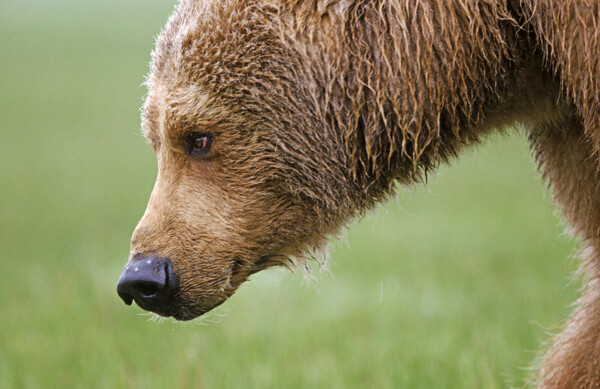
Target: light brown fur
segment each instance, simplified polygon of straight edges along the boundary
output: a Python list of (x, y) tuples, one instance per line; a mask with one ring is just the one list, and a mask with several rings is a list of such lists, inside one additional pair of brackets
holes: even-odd
[[(588, 247), (583, 269), (587, 287), (574, 315), (549, 350), (536, 377), (541, 387), (600, 387), (600, 203), (598, 161), (600, 149), (600, 7), (595, 0), (523, 0), (519, 1), (429, 0), (258, 0), (200, 1), (182, 0), (157, 42), (148, 83), (149, 92), (143, 114), (143, 129), (158, 157), (159, 175), (147, 209), (132, 238), (132, 260), (151, 254), (170, 258), (180, 286), (170, 312), (179, 319), (192, 319), (226, 300), (250, 274), (274, 265), (288, 265), (325, 241), (351, 219), (392, 194), (394, 185), (420, 181), (430, 171), (491, 131), (522, 123), (527, 128), (543, 174), (553, 188), (553, 198), (572, 229)], [(191, 132), (211, 133), (215, 142), (206, 158), (195, 159), (186, 154), (182, 139)]]

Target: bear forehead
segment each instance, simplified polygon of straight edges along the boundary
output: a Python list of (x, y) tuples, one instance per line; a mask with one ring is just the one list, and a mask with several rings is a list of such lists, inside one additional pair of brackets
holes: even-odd
[(218, 83), (231, 77), (246, 75), (254, 69), (258, 70), (272, 54), (276, 39), (268, 26), (269, 13), (257, 12), (254, 2), (244, 1), (182, 1), (158, 38), (152, 57), (152, 76), (162, 79), (169, 79), (173, 82)]

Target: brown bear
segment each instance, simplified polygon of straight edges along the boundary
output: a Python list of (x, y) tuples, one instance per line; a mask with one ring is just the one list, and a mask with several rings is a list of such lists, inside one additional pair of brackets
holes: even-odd
[(403, 185), (422, 181), (426, 173), (494, 130), (522, 123), (527, 130), (541, 170), (553, 189), (553, 198), (573, 231), (580, 236), (588, 249), (582, 266), (587, 285), (571, 319), (550, 348), (536, 376), (542, 387), (600, 387), (600, 179), (598, 153), (600, 149), (600, 9), (598, 0), (406, 0), (182, 0), (156, 43), (142, 118), (143, 132), (157, 155), (159, 172), (146, 212), (132, 236), (130, 259), (118, 282), (118, 292), (125, 302), (180, 320), (194, 319), (223, 302), (252, 274), (272, 266), (289, 266), (304, 259), (351, 219), (393, 194), (396, 182)]

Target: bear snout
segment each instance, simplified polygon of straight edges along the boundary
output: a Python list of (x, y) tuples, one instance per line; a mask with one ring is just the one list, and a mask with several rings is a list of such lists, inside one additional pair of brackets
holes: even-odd
[(134, 300), (143, 309), (154, 312), (163, 316), (170, 316), (169, 311), (172, 301), (178, 290), (178, 279), (174, 273), (170, 258), (159, 258), (152, 255), (147, 257), (136, 259), (128, 263), (123, 270), (117, 284), (117, 292), (126, 305), (130, 305)]

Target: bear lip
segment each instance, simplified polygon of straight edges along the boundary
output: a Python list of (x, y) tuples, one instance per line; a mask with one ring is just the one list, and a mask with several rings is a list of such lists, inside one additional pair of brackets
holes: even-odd
[(185, 308), (174, 309), (169, 315), (165, 315), (158, 313), (159, 315), (168, 317), (169, 316), (179, 321), (189, 321), (201, 317), (201, 316), (219, 306), (228, 299), (224, 299), (216, 303), (208, 308), (203, 308), (200, 310), (191, 312), (189, 309)]

